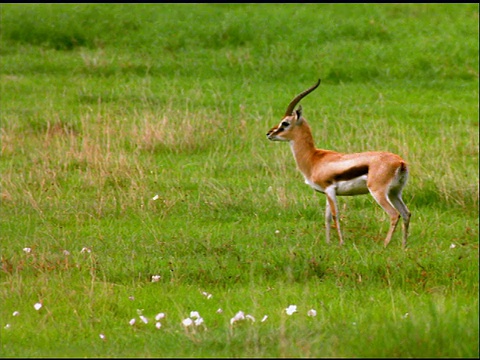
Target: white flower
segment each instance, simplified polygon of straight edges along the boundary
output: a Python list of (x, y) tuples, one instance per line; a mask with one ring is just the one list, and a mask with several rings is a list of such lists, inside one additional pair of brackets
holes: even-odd
[(6, 329), (10, 329), (11, 325), (9, 324), (7, 324), (3, 327)]
[(275, 234), (279, 234), (281, 232), (279, 230), (275, 230)]
[(255, 318), (251, 315), (250, 314), (244, 315), (246, 314), (242, 311), (238, 311), (234, 317), (230, 319), (230, 324), (232, 325), (236, 322), (245, 320), (247, 319), (253, 322), (255, 322)]
[(151, 199), (155, 201), (156, 200), (159, 198), (159, 195), (157, 194)]
[(91, 249), (86, 247), (83, 247), (81, 251), (81, 253), (86, 253), (84, 252), (88, 253), (91, 253)]
[(203, 318), (200, 317), (196, 319), (195, 320), (194, 322), (195, 326), (199, 326), (203, 324), (204, 322)]
[(189, 318), (185, 318), (187, 319), (182, 320), (182, 324), (184, 327), (188, 327), (192, 325), (193, 324), (193, 320)]
[(145, 316), (141, 315), (139, 317), (142, 321), (143, 322), (146, 324), (148, 324), (148, 320)]
[(219, 309), (217, 309), (216, 313), (221, 314), (219, 313), (223, 313), (223, 311), (220, 307)]
[(20, 314), (19, 311), (14, 311), (12, 315), (13, 316), (18, 316)]
[(316, 310), (312, 309), (310, 309), (307, 313), (307, 315), (311, 317), (315, 317), (317, 314)]
[(268, 316), (269, 315), (265, 315), (262, 319), (261, 322), (263, 322), (267, 320)]
[(453, 242), (450, 246), (450, 249), (452, 249), (456, 247), (456, 246)]
[(164, 318), (165, 316), (165, 314), (163, 313), (159, 313), (155, 316), (155, 320), (158, 321)]
[(297, 306), (295, 305), (290, 305), (289, 307), (284, 310), (286, 311), (287, 315), (291, 315), (296, 312), (297, 312)]
[(105, 335), (103, 334), (99, 334), (100, 339), (105, 340)]
[(37, 310), (37, 311), (41, 309), (42, 307), (42, 303), (39, 302), (35, 304), (34, 305), (35, 310)]
[(130, 325), (133, 326), (135, 324), (136, 320), (135, 318), (132, 318), (129, 322)]
[(196, 319), (200, 318), (200, 316), (198, 312), (196, 311), (191, 311), (190, 313), (190, 317), (193, 318), (198, 318)]
[(208, 298), (206, 299), (211, 299), (213, 295), (209, 293), (205, 292), (202, 292), (202, 295), (206, 297)]
[(158, 329), (160, 329), (162, 325), (161, 324), (160, 322), (156, 322), (155, 327)]
[(28, 254), (31, 253), (32, 249), (30, 247), (26, 247), (22, 249), (24, 250), (23, 251)]
[(158, 282), (160, 280), (161, 276), (159, 275), (152, 275), (151, 280), (151, 282)]
[(242, 320), (246, 319), (245, 318), (245, 315), (243, 311), (239, 311), (232, 319), (231, 317), (230, 323), (231, 325), (236, 322)]

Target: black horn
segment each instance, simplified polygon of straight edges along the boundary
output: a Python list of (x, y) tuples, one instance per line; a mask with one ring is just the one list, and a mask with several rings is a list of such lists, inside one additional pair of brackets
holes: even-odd
[(285, 116), (289, 116), (292, 115), (293, 112), (295, 107), (301, 99), (317, 88), (320, 84), (321, 80), (320, 78), (317, 83), (315, 85), (299, 94), (291, 101), (287, 108), (286, 113), (285, 111)]

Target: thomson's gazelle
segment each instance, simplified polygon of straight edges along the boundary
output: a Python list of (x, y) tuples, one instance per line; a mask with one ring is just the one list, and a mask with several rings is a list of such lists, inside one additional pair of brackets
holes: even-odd
[(402, 246), (406, 246), (407, 242), (409, 223), (411, 214), (402, 199), (402, 190), (408, 179), (408, 168), (406, 162), (398, 155), (388, 152), (366, 152), (345, 154), (330, 150), (316, 149), (310, 127), (302, 114), (301, 106), (294, 110), (299, 101), (319, 86), (320, 79), (315, 85), (296, 96), (289, 104), (283, 118), (280, 123), (269, 130), (267, 134), (268, 139), (274, 141), (289, 141), (297, 165), (304, 177), (307, 184), (317, 191), (325, 194), (327, 199), (325, 216), (326, 234), (326, 241), (330, 242), (330, 229), (332, 216), (335, 222), (339, 238), (340, 246), (344, 243), (339, 221), (339, 210), (337, 202), (337, 196), (352, 196), (370, 193), (377, 202), (390, 217), (390, 227), (384, 242), (385, 247), (390, 241), (401, 216), (403, 220), (403, 233)]

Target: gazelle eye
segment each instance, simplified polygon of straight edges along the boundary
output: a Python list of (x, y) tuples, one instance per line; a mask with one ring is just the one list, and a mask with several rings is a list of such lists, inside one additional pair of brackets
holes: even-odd
[(289, 126), (291, 124), (289, 122), (285, 121), (284, 120), (281, 124), (281, 126), (285, 128)]

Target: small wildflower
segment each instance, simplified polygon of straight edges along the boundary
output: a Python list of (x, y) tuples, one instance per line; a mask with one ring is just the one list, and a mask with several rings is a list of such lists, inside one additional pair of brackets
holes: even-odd
[(291, 315), (296, 312), (297, 312), (297, 306), (295, 305), (290, 305), (289, 307), (284, 310), (286, 311), (287, 315)]
[(203, 324), (204, 322), (203, 318), (202, 317), (198, 317), (198, 318), (194, 320), (194, 322), (195, 326), (199, 326)]
[(456, 246), (453, 242), (450, 246), (450, 249), (452, 249), (456, 247)]
[(275, 230), (275, 234), (279, 234), (281, 232), (279, 230)]
[(100, 339), (105, 340), (106, 338), (104, 334), (99, 334)]
[(164, 313), (160, 313), (155, 316), (155, 320), (158, 321), (164, 318), (165, 316), (165, 314)]
[(139, 316), (143, 323), (144, 322), (146, 324), (148, 324), (148, 320), (145, 316), (141, 315)]
[(202, 292), (202, 295), (206, 297), (208, 298), (206, 299), (211, 299), (213, 295), (209, 293), (205, 292)]
[(39, 302), (35, 304), (34, 305), (35, 310), (37, 310), (37, 311), (41, 309), (42, 307), (42, 303)]
[(30, 247), (26, 247), (22, 249), (24, 250), (23, 251), (28, 254), (31, 253), (32, 249)]
[(233, 325), (233, 323), (237, 322), (238, 321), (243, 320), (245, 319), (245, 315), (243, 311), (239, 311), (232, 319), (231, 317), (230, 324)]
[(91, 253), (91, 249), (86, 247), (83, 247), (80, 252), (83, 253)]
[(8, 330), (9, 328), (10, 330), (11, 325), (7, 323), (4, 327), (4, 328)]
[(310, 309), (307, 313), (307, 315), (311, 317), (315, 317), (317, 314), (316, 310), (312, 309)]
[(130, 325), (132, 326), (136, 323), (136, 319), (134, 318), (132, 318), (129, 322)]
[(185, 318), (187, 319), (182, 320), (182, 324), (184, 327), (188, 327), (192, 325), (193, 324), (193, 320), (189, 318)]
[(155, 200), (159, 199), (159, 195), (157, 193), (152, 199), (152, 200), (156, 201)]
[(151, 282), (158, 282), (160, 280), (161, 276), (159, 275), (152, 275), (151, 280)]
[(158, 329), (160, 329), (162, 325), (161, 324), (160, 322), (156, 322), (155, 327)]
[(216, 313), (220, 314), (223, 313), (223, 310), (220, 308), (216, 310)]
[(13, 316), (18, 316), (20, 314), (19, 311), (14, 311), (12, 315)]
[(268, 316), (269, 315), (264, 315), (264, 316), (261, 321), (261, 322), (265, 322), (267, 320)]
[(196, 311), (191, 311), (190, 314), (190, 318), (201, 318), (198, 312)]

